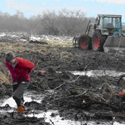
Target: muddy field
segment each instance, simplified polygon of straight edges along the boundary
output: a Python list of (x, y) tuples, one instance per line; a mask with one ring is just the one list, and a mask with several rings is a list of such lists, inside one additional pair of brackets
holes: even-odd
[[(24, 42), (18, 40), (13, 42), (11, 40), (6, 42), (6, 41), (1, 40), (0, 44), (1, 48), (1, 60), (0, 91), (0, 98), (11, 97), (12, 93), (11, 82), (10, 76), (8, 70), (4, 67), (3, 63), (4, 57), (4, 53), (9, 50), (14, 51), (18, 57), (20, 56), (30, 60), (35, 63), (35, 67), (31, 74), (31, 83), (29, 89), (45, 95), (44, 99), (41, 103), (37, 103), (33, 101), (29, 103), (24, 103), (27, 111), (24, 113), (31, 112), (34, 110), (41, 111), (54, 110), (58, 110), (61, 117), (72, 120), (79, 121), (87, 121), (92, 120), (97, 121), (97, 125), (101, 121), (108, 121), (112, 122), (116, 120), (117, 121), (124, 121), (125, 117), (125, 100), (124, 95), (118, 95), (118, 92), (124, 91), (125, 87), (125, 82), (123, 78), (118, 82), (121, 76), (119, 73), (125, 74), (125, 57), (124, 52), (115, 51), (109, 53), (80, 50), (72, 46), (72, 40), (67, 41), (65, 40), (61, 42), (57, 40), (55, 41), (29, 42), (28, 40)], [(24, 117), (23, 115), (19, 115), (16, 111), (9, 113), (10, 112), (1, 113), (0, 117), (1, 125), (11, 124), (22, 125), (33, 125), (31, 124), (40, 125), (55, 125), (51, 120), (51, 123), (46, 123), (44, 118), (30, 117)], [(93, 76), (85, 74), (89, 71), (96, 71), (94, 70), (101, 71), (100, 75), (96, 74)], [(74, 75), (73, 72), (76, 71), (84, 72), (84, 75)], [(115, 77), (112, 72), (111, 76), (107, 74), (107, 71), (117, 72)], [(12, 109), (8, 106), (0, 107), (2, 109)], [(52, 114), (53, 118), (56, 114)], [(44, 69), (45, 73), (42, 72)]]

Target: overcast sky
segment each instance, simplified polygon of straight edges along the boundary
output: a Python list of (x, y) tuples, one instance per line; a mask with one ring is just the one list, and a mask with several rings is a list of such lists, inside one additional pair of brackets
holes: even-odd
[(56, 11), (64, 9), (64, 8), (70, 10), (80, 10), (85, 13), (87, 17), (96, 17), (97, 14), (118, 14), (123, 16), (123, 20), (125, 23), (125, 0), (0, 0), (0, 11), (4, 13), (8, 13), (11, 15), (17, 14), (15, 13), (18, 11), (23, 12), (24, 16), (27, 17), (31, 17), (31, 16), (40, 14), (42, 11), (49, 10), (54, 10)]

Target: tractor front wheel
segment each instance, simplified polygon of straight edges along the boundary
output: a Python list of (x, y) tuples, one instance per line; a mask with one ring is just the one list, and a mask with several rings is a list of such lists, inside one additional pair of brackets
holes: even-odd
[(92, 48), (91, 45), (91, 38), (88, 36), (82, 35), (84, 36), (80, 36), (78, 43), (79, 44), (79, 48), (82, 49), (91, 49)]

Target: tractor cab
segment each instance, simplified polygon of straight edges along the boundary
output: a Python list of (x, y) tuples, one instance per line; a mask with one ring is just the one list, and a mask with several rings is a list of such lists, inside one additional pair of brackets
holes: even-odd
[(97, 18), (98, 18), (98, 20), (96, 24), (96, 29), (101, 31), (101, 34), (104, 35), (110, 35), (110, 34), (112, 30), (112, 34), (115, 34), (120, 32), (122, 28), (121, 19), (121, 15), (111, 15), (99, 14)]

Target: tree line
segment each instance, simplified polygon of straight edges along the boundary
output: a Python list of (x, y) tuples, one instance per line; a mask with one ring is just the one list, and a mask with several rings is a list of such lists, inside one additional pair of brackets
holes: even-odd
[[(74, 11), (71, 11), (64, 9), (57, 12), (53, 11), (45, 11), (40, 14), (36, 16), (33, 16), (29, 18), (24, 17), (24, 15), (22, 12), (16, 11), (18, 12), (14, 15), (9, 15), (8, 13), (4, 13), (0, 12), (0, 32), (25, 32), (38, 34), (53, 35), (61, 35), (72, 36), (79, 35), (84, 33), (87, 26), (88, 22), (90, 18), (87, 18), (84, 12), (78, 10)], [(94, 20), (94, 18), (91, 18), (91, 20)]]

